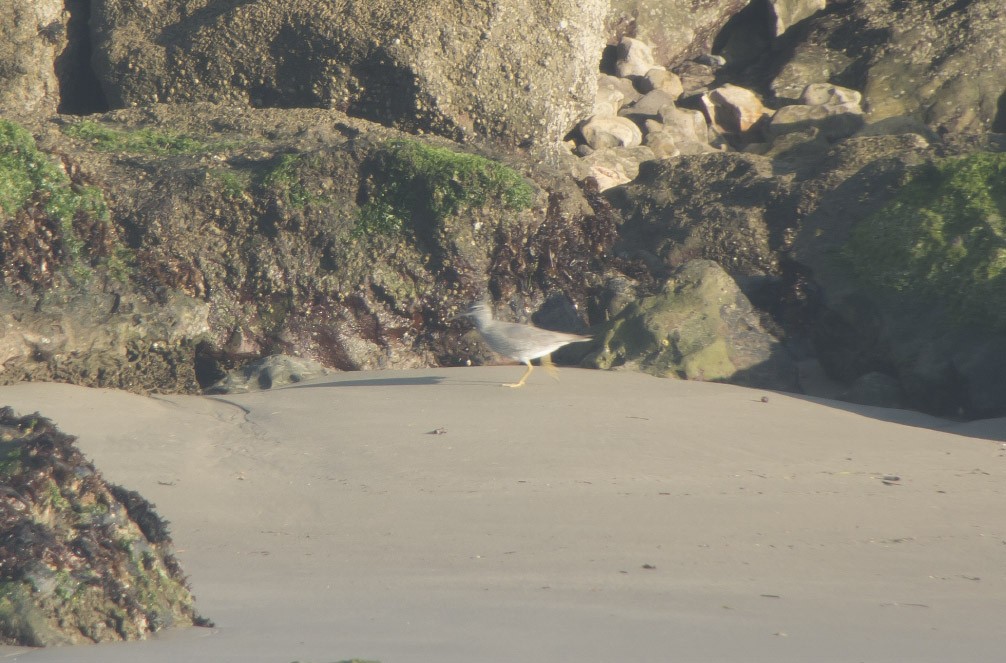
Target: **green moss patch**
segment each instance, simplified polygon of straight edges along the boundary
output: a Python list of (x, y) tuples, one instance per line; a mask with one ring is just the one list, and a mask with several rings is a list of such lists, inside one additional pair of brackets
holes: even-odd
[(276, 162), (264, 175), (261, 180), (261, 186), (272, 191), (287, 204), (295, 208), (303, 208), (307, 203), (312, 201), (313, 197), (307, 190), (303, 183), (303, 179), (299, 174), (300, 169), (305, 165), (309, 165), (307, 155), (291, 153), (281, 155)]
[(131, 130), (114, 129), (91, 120), (83, 120), (76, 123), (67, 125), (62, 128), (63, 133), (71, 137), (88, 141), (98, 150), (106, 151), (153, 154), (158, 155), (197, 154), (228, 148), (232, 143), (207, 141), (174, 132), (146, 128)]
[(1006, 331), (1006, 153), (977, 153), (963, 158), (942, 160), (919, 168), (891, 202), (853, 228), (842, 254), (863, 284), (887, 294), (940, 305), (948, 311), (954, 324), (973, 324)]
[(18, 277), (25, 281), (44, 282), (52, 267), (63, 262), (75, 263), (80, 257), (85, 246), (74, 226), (92, 226), (97, 223), (109, 224), (109, 213), (102, 194), (97, 188), (74, 186), (64, 171), (47, 155), (39, 151), (31, 134), (13, 122), (0, 119), (0, 209), (4, 230), (0, 252), (4, 257), (6, 275)]
[(464, 210), (494, 204), (509, 210), (519, 210), (531, 207), (535, 189), (515, 170), (479, 155), (464, 153), (411, 140), (390, 140), (383, 145), (376, 155), (373, 170), (373, 186), (368, 200), (361, 206), (354, 231), (357, 236), (373, 234), (394, 234), (408, 226), (416, 213), (427, 216), (436, 224)]

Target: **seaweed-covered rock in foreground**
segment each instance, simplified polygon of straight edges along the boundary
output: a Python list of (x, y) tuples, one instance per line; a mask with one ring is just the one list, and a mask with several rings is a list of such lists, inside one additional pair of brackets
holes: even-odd
[(0, 644), (39, 646), (140, 639), (152, 632), (171, 626), (187, 626), (199, 621), (193, 609), (193, 601), (178, 562), (173, 556), (166, 523), (138, 493), (108, 484), (73, 444), (76, 438), (59, 432), (51, 422), (37, 414), (18, 418), (9, 407), (0, 408)]

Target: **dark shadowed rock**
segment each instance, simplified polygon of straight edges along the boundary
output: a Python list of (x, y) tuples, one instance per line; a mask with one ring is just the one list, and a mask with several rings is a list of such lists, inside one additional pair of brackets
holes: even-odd
[(1006, 264), (1003, 260), (1001, 213), (995, 200), (1002, 200), (1003, 146), (994, 142), (949, 144), (934, 148), (918, 135), (853, 138), (834, 147), (819, 167), (825, 173), (802, 184), (798, 207), (810, 211), (794, 241), (794, 257), (810, 269), (821, 293), (823, 306), (813, 332), (819, 357), (831, 374), (849, 383), (875, 371), (898, 378), (907, 405), (940, 415), (972, 417), (997, 416), (1006, 410), (1006, 321), (1001, 303), (1006, 300)]
[(625, 222), (621, 230), (620, 250), (635, 255), (647, 255), (666, 270), (675, 268), (694, 258), (703, 258), (719, 262), (734, 278), (758, 277), (777, 274), (783, 231), (794, 220), (785, 216), (785, 204), (790, 178), (775, 174), (771, 160), (759, 156), (733, 153), (680, 156), (674, 159), (643, 164), (636, 180), (608, 193), (614, 205), (622, 211)]

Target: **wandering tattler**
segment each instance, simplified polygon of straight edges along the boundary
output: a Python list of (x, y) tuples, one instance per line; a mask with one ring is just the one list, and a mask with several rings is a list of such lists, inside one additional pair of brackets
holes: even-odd
[(543, 329), (532, 325), (512, 323), (494, 320), (488, 304), (476, 303), (471, 306), (468, 311), (455, 317), (471, 317), (477, 329), (486, 342), (493, 351), (521, 362), (528, 367), (518, 383), (507, 383), (502, 386), (517, 388), (522, 387), (533, 370), (532, 359), (542, 358), (543, 366), (550, 366), (548, 355), (567, 344), (591, 340), (590, 336), (559, 332)]

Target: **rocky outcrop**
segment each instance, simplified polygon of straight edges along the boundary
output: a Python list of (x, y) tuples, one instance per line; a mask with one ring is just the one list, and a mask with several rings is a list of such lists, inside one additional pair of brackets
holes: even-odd
[[(567, 176), (544, 170), (534, 175), (551, 183), (549, 193), (511, 167), (440, 141), (418, 139), (331, 111), (234, 109), (203, 105), (122, 111), (94, 119), (50, 125), (39, 132), (40, 145), (62, 152), (72, 178), (36, 149), (30, 134), (15, 129), (12, 143), (33, 165), (23, 171), (24, 196), (9, 199), (14, 219), (2, 233), (10, 307), (18, 314), (7, 320), (0, 342), (5, 367), (0, 380), (49, 379), (143, 391), (190, 391), (211, 385), (239, 363), (277, 353), (300, 356), (339, 369), (427, 366), (458, 361), (456, 337), (449, 333), (443, 317), (450, 308), (486, 293), (541, 302), (552, 287), (583, 297), (602, 271), (614, 239), (615, 221), (608, 205)], [(20, 242), (19, 238), (50, 237), (47, 245)], [(52, 190), (65, 205), (52, 208)]]
[(653, 55), (657, 64), (673, 66), (698, 55), (710, 52), (715, 37), (730, 18), (747, 5), (750, 0), (612, 0), (607, 20), (609, 27), (609, 41), (614, 44), (622, 35), (629, 35), (652, 45)]
[(308, 107), (331, 108), (410, 131), (428, 131), (459, 140), (481, 137), (514, 146), (553, 145), (589, 112), (593, 100), (606, 1), (507, 0), (486, 4), (449, 0), (426, 0), (410, 4), (407, 12), (394, 2), (305, 2), (301, 0), (264, 0), (191, 8), (185, 3), (144, 4), (133, 0), (111, 0), (95, 5), (92, 19), (96, 69), (111, 108), (200, 101), (275, 108)]
[(908, 116), (934, 129), (953, 133), (1006, 130), (1006, 112), (1004, 108), (1006, 61), (1002, 56), (1006, 21), (1000, 0), (940, 1), (923, 3), (886, 0), (879, 2), (834, 3), (829, 13), (808, 20), (805, 33), (797, 42), (771, 86), (779, 97), (790, 98), (811, 83), (828, 81), (862, 91), (867, 123), (877, 124)]
[[(985, 143), (986, 152), (973, 145), (946, 145), (934, 150), (922, 137), (910, 135), (854, 138), (837, 145), (819, 166), (824, 174), (803, 184), (797, 205), (809, 210), (794, 241), (794, 258), (811, 269), (823, 301), (813, 332), (819, 357), (831, 374), (848, 383), (862, 384), (863, 376), (878, 372), (897, 381), (905, 405), (946, 416), (981, 417), (1006, 413), (1006, 322), (999, 304), (1006, 299), (1006, 270), (1001, 239), (1006, 233), (994, 199), (1002, 193), (1003, 143)], [(857, 389), (858, 398), (872, 390)]]
[(724, 153), (686, 156), (644, 164), (636, 181), (610, 193), (609, 197), (625, 219), (620, 235), (619, 250), (644, 260), (654, 269), (665, 274), (695, 258), (711, 259), (723, 266), (731, 276), (745, 281), (778, 274), (781, 239), (788, 223), (786, 202), (788, 186), (787, 179), (777, 177), (770, 159), (754, 155)]
[(0, 645), (42, 646), (141, 639), (164, 628), (206, 622), (195, 615), (192, 598), (179, 565), (174, 557), (166, 522), (157, 515), (152, 505), (135, 492), (108, 484), (74, 446), (75, 438), (65, 435), (38, 414), (19, 418), (7, 407), (0, 409), (0, 627)]
[(56, 75), (55, 61), (66, 41), (67, 18), (63, 0), (1, 0), (0, 5), (0, 109), (6, 109), (9, 114), (54, 113), (59, 101), (59, 82)]

